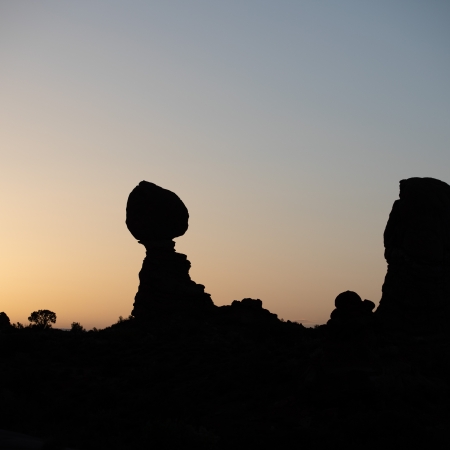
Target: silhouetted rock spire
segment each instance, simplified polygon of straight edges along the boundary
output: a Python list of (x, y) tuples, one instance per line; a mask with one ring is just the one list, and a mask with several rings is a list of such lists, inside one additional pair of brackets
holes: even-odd
[(376, 314), (386, 326), (411, 328), (429, 326), (435, 327), (439, 324), (448, 324), (450, 309), (450, 186), (442, 181), (431, 178), (411, 178), (400, 181), (400, 199), (395, 201), (384, 233), (385, 256), (388, 267), (382, 291), (382, 298)]
[(210, 295), (204, 292), (204, 286), (191, 280), (189, 275), (190, 263), (187, 259), (186, 255), (175, 252), (175, 243), (172, 239), (184, 234), (188, 227), (188, 211), (184, 204), (178, 196), (172, 192), (147, 181), (142, 181), (130, 194), (127, 204), (127, 211), (126, 224), (132, 234), (146, 249), (146, 255), (139, 276), (140, 282), (139, 289), (136, 295), (132, 315), (138, 319), (177, 313), (187, 314), (191, 313), (195, 314), (215, 308)]

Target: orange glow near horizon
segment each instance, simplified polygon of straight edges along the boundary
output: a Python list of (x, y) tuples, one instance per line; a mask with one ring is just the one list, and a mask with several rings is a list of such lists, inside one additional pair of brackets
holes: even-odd
[(129, 192), (144, 179), (177, 193), (190, 212), (189, 231), (177, 240), (176, 249), (192, 261), (191, 278), (204, 286), (218, 306), (247, 297), (262, 299), (265, 308), (286, 320), (326, 323), (336, 295), (350, 289), (378, 304), (386, 268), (383, 252), (383, 232), (401, 179), (427, 175), (447, 182), (450, 163), (449, 93), (450, 64), (448, 54), (450, 6), (439, 3), (410, 7), (409, 3), (357, 5), (353, 2), (281, 2), (274, 6), (257, 2), (216, 2), (207, 5), (176, 1), (176, 8), (165, 2), (98, 2), (2, 2), (0, 18), (0, 99), (1, 222), (0, 233), (0, 308), (15, 322), (25, 323), (33, 310), (48, 309), (57, 313), (56, 328), (68, 328), (74, 320), (87, 328), (103, 328), (130, 314), (139, 282), (138, 275), (145, 252), (125, 227), (125, 206)]

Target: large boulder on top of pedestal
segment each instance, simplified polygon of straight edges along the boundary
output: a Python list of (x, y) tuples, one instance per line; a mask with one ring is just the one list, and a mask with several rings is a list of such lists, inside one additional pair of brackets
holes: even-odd
[(132, 316), (138, 319), (144, 319), (180, 316), (186, 317), (206, 314), (215, 308), (210, 295), (204, 291), (205, 287), (191, 280), (189, 272), (191, 265), (186, 256), (175, 251), (175, 243), (172, 239), (182, 235), (187, 231), (189, 214), (187, 208), (178, 196), (172, 192), (147, 181), (142, 181), (129, 195), (126, 210), (126, 224), (131, 233), (146, 249), (146, 255), (139, 276), (140, 283), (133, 307)]
[(435, 327), (447, 324), (450, 317), (450, 186), (442, 181), (431, 178), (411, 178), (400, 181), (400, 198), (394, 202), (384, 233), (385, 257), (388, 264), (388, 268), (382, 291), (382, 297), (376, 315), (388, 326), (412, 328)]
[(140, 241), (148, 241), (171, 240), (182, 235), (187, 231), (189, 215), (187, 208), (179, 197), (171, 191), (160, 187), (153, 183), (142, 181), (133, 190), (129, 196), (126, 209), (126, 225), (133, 236)]

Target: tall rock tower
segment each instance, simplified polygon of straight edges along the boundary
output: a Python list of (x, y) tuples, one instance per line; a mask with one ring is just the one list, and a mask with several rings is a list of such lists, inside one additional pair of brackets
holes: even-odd
[(388, 264), (387, 272), (382, 290), (382, 298), (379, 306), (375, 313), (384, 325), (412, 329), (448, 327), (450, 317), (450, 186), (442, 181), (431, 178), (411, 178), (400, 181), (400, 199), (394, 202), (384, 234), (385, 257)]

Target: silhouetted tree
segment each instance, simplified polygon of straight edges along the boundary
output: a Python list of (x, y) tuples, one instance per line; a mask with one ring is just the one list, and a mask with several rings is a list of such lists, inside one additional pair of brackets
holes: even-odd
[(5, 329), (10, 327), (11, 326), (9, 317), (7, 315), (5, 312), (0, 312), (0, 329)]
[(84, 332), (86, 331), (84, 327), (79, 323), (77, 322), (73, 322), (71, 325), (71, 332)]
[(47, 310), (39, 310), (31, 313), (30, 318), (29, 316), (27, 320), (31, 322), (31, 326), (43, 329), (47, 329), (52, 327), (51, 324), (56, 322), (56, 315), (54, 312)]

